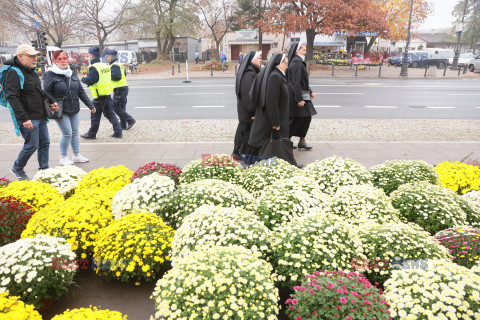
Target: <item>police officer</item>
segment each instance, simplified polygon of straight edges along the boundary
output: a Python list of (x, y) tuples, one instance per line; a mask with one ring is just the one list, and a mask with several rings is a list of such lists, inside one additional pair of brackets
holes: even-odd
[(124, 65), (117, 61), (117, 50), (106, 50), (105, 53), (107, 55), (107, 59), (110, 64), (111, 71), (111, 75), (113, 87), (113, 104), (114, 110), (117, 115), (120, 119), (121, 126), (123, 130), (128, 130), (132, 128), (136, 121), (131, 115), (127, 113), (126, 108), (128, 92), (129, 92)]
[(93, 99), (93, 103), (97, 112), (91, 114), (91, 126), (89, 130), (86, 134), (81, 135), (82, 138), (87, 139), (96, 139), (96, 135), (98, 131), (102, 113), (110, 122), (113, 126), (114, 133), (111, 137), (118, 138), (122, 138), (122, 129), (118, 120), (113, 110), (113, 105), (111, 97), (113, 90), (113, 85), (111, 79), (111, 71), (109, 65), (100, 61), (100, 51), (98, 46), (89, 49), (90, 59), (90, 65), (88, 75), (80, 80), (84, 83), (89, 86)]

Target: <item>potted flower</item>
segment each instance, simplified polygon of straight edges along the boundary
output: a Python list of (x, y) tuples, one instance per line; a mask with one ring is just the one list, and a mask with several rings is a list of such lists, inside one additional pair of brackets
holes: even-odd
[(17, 296), (11, 296), (6, 292), (2, 292), (4, 293), (0, 293), (0, 318), (5, 319), (11, 319), (34, 320), (42, 320), (41, 316), (32, 304), (26, 304)]
[(49, 184), (41, 182), (29, 181), (15, 181), (0, 189), (0, 196), (5, 197), (13, 197), (23, 202), (28, 204), (38, 211), (51, 205), (60, 204), (64, 202), (64, 197), (53, 187)]
[(126, 185), (129, 184), (131, 179), (133, 175), (133, 172), (124, 166), (122, 165), (112, 167), (108, 168), (103, 167), (90, 171), (80, 182), (76, 188), (75, 192), (84, 190), (89, 189), (108, 189), (117, 191), (121, 189)]
[(435, 168), (438, 173), (440, 177), (439, 182), (444, 186), (457, 194), (462, 195), (472, 190), (480, 190), (480, 168), (476, 166), (463, 163), (456, 161), (452, 162), (448, 160), (437, 165)]
[(47, 169), (38, 171), (33, 178), (33, 181), (43, 182), (51, 185), (56, 188), (58, 192), (65, 196), (67, 198), (69, 197), (80, 181), (87, 173), (82, 169), (72, 165), (73, 166), (67, 166), (52, 168)]
[(22, 231), (24, 230), (29, 220), (35, 212), (31, 206), (15, 198), (0, 198), (0, 246), (13, 242), (20, 239)]
[(231, 156), (224, 154), (218, 154), (216, 155), (203, 155), (201, 159), (192, 161), (184, 167), (179, 179), (181, 183), (190, 183), (198, 180), (207, 179), (216, 179), (230, 182), (235, 184), (239, 182), (243, 169), (242, 165), (235, 159)]
[(138, 168), (133, 174), (131, 181), (132, 182), (135, 180), (151, 174), (156, 172), (160, 175), (163, 175), (171, 178), (175, 182), (175, 186), (179, 184), (179, 177), (183, 170), (179, 166), (172, 164), (166, 164), (154, 162), (150, 162)]
[(473, 267), (477, 261), (480, 261), (480, 229), (469, 226), (460, 226), (453, 228), (443, 230), (435, 234), (435, 239), (441, 243), (446, 248), (447, 248), (454, 262), (462, 266), (469, 268)]
[(54, 316), (51, 320), (66, 320), (89, 319), (98, 319), (119, 320), (127, 320), (127, 316), (122, 315), (119, 311), (111, 311), (107, 309), (101, 310), (96, 307), (89, 306), (89, 308), (85, 308), (69, 309), (59, 315)]

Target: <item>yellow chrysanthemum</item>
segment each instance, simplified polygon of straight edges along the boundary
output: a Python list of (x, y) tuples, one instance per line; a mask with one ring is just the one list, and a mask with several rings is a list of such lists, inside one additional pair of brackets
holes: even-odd
[(26, 304), (20, 300), (20, 298), (16, 296), (11, 296), (7, 293), (0, 293), (0, 319), (7, 320), (42, 320), (41, 315), (35, 310), (33, 305)]

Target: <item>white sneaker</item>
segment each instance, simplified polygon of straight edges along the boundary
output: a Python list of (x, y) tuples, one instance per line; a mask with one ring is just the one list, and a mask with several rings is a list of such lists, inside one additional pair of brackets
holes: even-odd
[(66, 156), (62, 157), (61, 156), (59, 163), (60, 165), (65, 166), (73, 165), (75, 163)]
[(72, 156), (72, 160), (73, 162), (82, 163), (89, 162), (89, 159), (84, 157), (80, 154), (74, 154), (73, 158)]

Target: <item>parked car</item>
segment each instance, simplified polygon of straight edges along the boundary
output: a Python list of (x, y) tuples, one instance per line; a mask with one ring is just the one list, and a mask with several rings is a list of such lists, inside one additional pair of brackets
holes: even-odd
[(444, 67), (448, 65), (448, 59), (454, 57), (454, 51), (449, 49), (437, 48), (428, 48), (424, 50), (428, 53), (428, 58), (427, 65), (432, 66), (437, 66), (437, 68), (441, 69), (446, 68)]
[[(458, 62), (458, 64), (456, 65), (461, 66), (468, 65), (470, 61), (471, 60), (478, 56), (470, 52), (468, 53), (466, 53), (460, 54)], [(450, 57), (452, 58), (448, 58), (448, 64), (451, 65), (453, 64), (454, 57)]]
[[(428, 55), (426, 52), (422, 51), (417, 51), (419, 52), (409, 52), (408, 55), (408, 66), (411, 67), (416, 68), (425, 66), (427, 63)], [(401, 66), (403, 62), (403, 54), (400, 54), (400, 55), (390, 58), (389, 62), (392, 66), (393, 65)]]
[(473, 72), (476, 70), (480, 70), (480, 55), (473, 59), (472, 58), (468, 64), (468, 69)]

